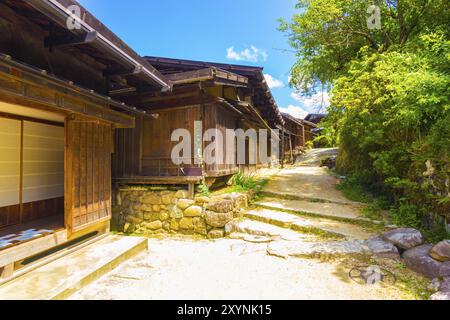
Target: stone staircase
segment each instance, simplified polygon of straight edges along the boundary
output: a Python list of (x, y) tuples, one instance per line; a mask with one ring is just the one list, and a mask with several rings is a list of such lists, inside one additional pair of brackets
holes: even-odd
[(270, 195), (254, 203), (253, 207), (244, 213), (244, 219), (230, 223), (226, 228), (226, 233), (231, 237), (255, 243), (267, 243), (267, 254), (284, 258), (291, 257), (312, 257), (354, 255), (368, 255), (373, 254), (366, 241), (385, 229), (383, 222), (373, 221), (361, 216), (360, 210), (363, 205), (353, 202), (309, 200), (296, 196), (270, 193)]

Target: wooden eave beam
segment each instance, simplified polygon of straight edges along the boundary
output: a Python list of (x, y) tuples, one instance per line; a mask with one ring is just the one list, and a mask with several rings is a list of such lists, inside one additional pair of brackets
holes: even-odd
[(90, 31), (80, 35), (72, 35), (69, 37), (47, 37), (44, 41), (45, 47), (51, 47), (70, 46), (86, 44), (91, 43), (97, 40), (99, 34), (95, 31)]

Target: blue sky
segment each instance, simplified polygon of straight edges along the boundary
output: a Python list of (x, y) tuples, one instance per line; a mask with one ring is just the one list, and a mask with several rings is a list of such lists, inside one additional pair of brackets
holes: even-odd
[(262, 66), (269, 84), (280, 108), (298, 117), (304, 116), (306, 112), (315, 112), (317, 97), (304, 97), (297, 94), (288, 85), (289, 71), (295, 61), (295, 54), (282, 49), (290, 49), (285, 35), (277, 30), (279, 18), (289, 19), (295, 12), (296, 0), (139, 0), (118, 1), (97, 0), (80, 0), (78, 1), (90, 11), (137, 52), (142, 55), (147, 55), (240, 64)]

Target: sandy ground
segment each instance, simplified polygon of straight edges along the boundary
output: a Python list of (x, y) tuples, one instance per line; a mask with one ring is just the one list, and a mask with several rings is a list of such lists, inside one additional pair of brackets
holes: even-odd
[(336, 189), (337, 179), (327, 173), (325, 168), (319, 167), (297, 167), (295, 168), (289, 168), (282, 170), (275, 176), (271, 180), (267, 185), (264, 190), (269, 192), (280, 193), (285, 195), (300, 196), (305, 198), (320, 199), (341, 203), (350, 203), (350, 201), (344, 197), (340, 191)]
[(239, 240), (223, 239), (214, 241), (179, 239), (150, 240), (150, 250), (137, 256), (72, 296), (73, 300), (92, 299), (168, 299), (172, 300), (187, 299), (354, 299), (399, 299), (410, 298), (394, 287), (368, 286), (353, 282), (348, 276), (349, 269), (341, 266), (307, 259), (282, 259), (266, 255), (266, 244), (252, 244)]

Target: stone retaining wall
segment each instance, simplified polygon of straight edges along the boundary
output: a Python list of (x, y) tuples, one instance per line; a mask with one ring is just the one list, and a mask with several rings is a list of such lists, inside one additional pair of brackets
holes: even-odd
[(152, 235), (164, 233), (198, 235), (210, 238), (219, 238), (224, 236), (224, 226), (232, 220), (243, 216), (243, 209), (248, 206), (248, 196), (244, 194), (228, 194), (212, 197), (197, 195), (194, 199), (190, 199), (187, 190), (180, 190), (146, 187), (126, 187), (116, 190), (116, 198), (113, 205), (113, 219), (120, 231), (142, 235)]

